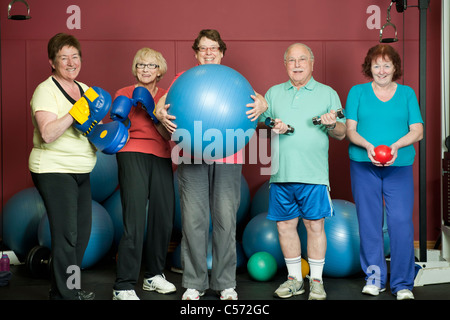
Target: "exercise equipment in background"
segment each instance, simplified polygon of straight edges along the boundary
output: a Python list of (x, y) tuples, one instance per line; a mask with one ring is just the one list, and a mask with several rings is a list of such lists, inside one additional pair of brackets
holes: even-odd
[[(13, 0), (9, 3), (8, 8), (8, 19), (15, 20), (26, 20), (31, 19), (30, 12), (30, 7), (28, 3), (24, 0)], [(11, 11), (13, 8), (14, 3), (17, 3), (15, 2), (23, 3), (26, 7), (27, 10), (27, 14), (12, 14)]]
[(20, 191), (15, 194), (8, 200), (3, 209), (3, 239), (5, 246), (13, 250), (19, 259), (24, 259), (28, 253), (37, 243), (37, 230), (42, 216), (47, 212), (43, 201), (38, 191), (34, 186)]
[[(92, 203), (92, 222), (90, 238), (82, 261), (81, 268), (82, 269), (90, 268), (103, 258), (111, 247), (114, 235), (114, 229), (112, 221), (106, 209), (97, 202), (93, 200)], [(47, 215), (44, 215), (39, 223), (38, 234), (39, 245), (46, 247), (51, 249), (51, 239), (49, 223)]]
[(252, 255), (249, 259), (247, 263), (247, 269), (250, 276), (254, 280), (263, 282), (266, 281), (270, 281), (274, 277), (277, 272), (278, 268), (277, 262), (273, 256), (269, 253), (263, 251), (261, 252), (257, 252)]
[(280, 246), (276, 221), (274, 221), (267, 219), (267, 212), (263, 212), (251, 219), (246, 226), (243, 233), (242, 240), (243, 248), (245, 253), (248, 258), (258, 252), (264, 251), (270, 253), (275, 259), (279, 268), (285, 266), (285, 261)]

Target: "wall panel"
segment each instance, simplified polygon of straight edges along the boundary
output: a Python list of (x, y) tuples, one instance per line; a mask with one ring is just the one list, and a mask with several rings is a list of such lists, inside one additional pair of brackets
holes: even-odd
[[(130, 69), (134, 54), (141, 47), (148, 46), (162, 52), (169, 65), (168, 73), (160, 83), (161, 87), (168, 87), (176, 73), (196, 65), (191, 45), (199, 30), (205, 28), (214, 28), (219, 30), (229, 49), (222, 62), (244, 74), (257, 92), (264, 94), (272, 85), (287, 81), (282, 59), (286, 47), (293, 42), (306, 42), (315, 52), (314, 78), (336, 89), (344, 106), (350, 86), (366, 81), (361, 75), (360, 66), (369, 47), (378, 43), (379, 27), (386, 22), (386, 10), (391, 0), (324, 0), (318, 1), (296, 0), (231, 0), (225, 1), (175, 0), (159, 1), (137, 0), (45, 0), (29, 0), (32, 19), (25, 21), (6, 20), (9, 0), (0, 0), (1, 57), (2, 73), (1, 119), (2, 161), (0, 202), (4, 205), (13, 194), (32, 185), (27, 166), (28, 157), (32, 142), (32, 129), (29, 102), (36, 86), (51, 74), (46, 51), (47, 40), (57, 32), (73, 33), (81, 42), (83, 51), (83, 64), (79, 80), (91, 85), (101, 86), (112, 94), (118, 89), (134, 82)], [(427, 184), (428, 238), (435, 241), (439, 233), (441, 196), (439, 191), (441, 161), (440, 114), (440, 38), (441, 0), (431, 0), (428, 12), (427, 146)], [(417, 8), (411, 7), (401, 14), (391, 10), (392, 21), (397, 27), (400, 41), (392, 45), (403, 55), (404, 77), (399, 81), (412, 87), (418, 96), (419, 73), (418, 68), (419, 16)], [(352, 201), (347, 148), (348, 142), (330, 141), (330, 176), (333, 197)], [(267, 177), (259, 175), (259, 165), (244, 165), (244, 173), (249, 183), (252, 196)], [(413, 216), (417, 223), (418, 209), (417, 204)], [(80, 29), (72, 29), (73, 22), (79, 23)], [(418, 172), (418, 158), (413, 171)], [(418, 179), (414, 188), (418, 194)]]

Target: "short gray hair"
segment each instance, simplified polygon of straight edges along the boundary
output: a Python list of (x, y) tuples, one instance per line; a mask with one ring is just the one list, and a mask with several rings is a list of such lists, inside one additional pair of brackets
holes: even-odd
[(295, 44), (291, 44), (286, 50), (284, 54), (284, 61), (286, 61), (287, 53), (288, 55), (289, 50), (295, 46), (302, 46), (307, 49), (311, 57), (309, 58), (312, 60), (314, 60), (314, 55), (311, 49), (311, 48), (306, 45), (302, 43), (293, 43)]

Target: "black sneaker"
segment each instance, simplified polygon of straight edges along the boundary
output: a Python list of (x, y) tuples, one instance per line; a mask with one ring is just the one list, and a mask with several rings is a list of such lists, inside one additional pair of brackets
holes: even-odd
[(77, 299), (80, 300), (94, 300), (95, 296), (95, 293), (91, 292), (83, 291), (85, 290), (81, 290), (77, 292)]

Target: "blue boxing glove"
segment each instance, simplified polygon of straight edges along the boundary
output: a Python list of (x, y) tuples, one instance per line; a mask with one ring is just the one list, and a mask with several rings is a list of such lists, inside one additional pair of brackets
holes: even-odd
[(137, 106), (139, 103), (143, 109), (146, 110), (149, 115), (152, 119), (155, 124), (159, 123), (159, 121), (154, 114), (155, 104), (154, 100), (148, 89), (139, 86), (134, 89), (132, 96), (132, 102), (133, 106)]
[(121, 150), (124, 147), (128, 140), (128, 130), (122, 122), (118, 121), (114, 121), (104, 124), (98, 124), (92, 131), (88, 138), (90, 142), (94, 144), (96, 148), (106, 154), (114, 154)]
[(73, 106), (69, 112), (75, 120), (73, 126), (85, 136), (89, 137), (95, 127), (107, 114), (111, 105), (111, 97), (108, 92), (98, 87), (90, 87), (78, 101)]
[(123, 123), (127, 129), (129, 129), (131, 125), (131, 123), (128, 117), (129, 114), (132, 106), (132, 100), (125, 96), (121, 95), (117, 97), (116, 98), (113, 103), (111, 108), (110, 117), (113, 121), (119, 121)]

